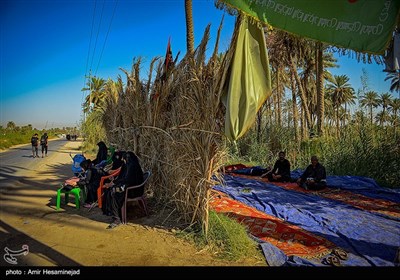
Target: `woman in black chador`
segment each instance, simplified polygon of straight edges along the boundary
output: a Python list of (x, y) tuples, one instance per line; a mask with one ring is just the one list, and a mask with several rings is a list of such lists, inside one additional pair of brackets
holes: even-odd
[[(138, 185), (142, 183), (144, 179), (143, 176), (143, 172), (137, 157), (133, 152), (129, 151), (124, 154), (122, 158), (123, 162), (122, 168), (119, 176), (114, 180), (110, 183), (108, 189), (106, 189), (104, 193), (105, 197), (105, 203), (103, 209), (104, 214), (112, 216), (112, 223), (106, 228), (111, 229), (121, 224), (121, 209), (124, 202), (125, 194), (125, 188), (131, 186)], [(143, 195), (144, 189), (144, 185), (143, 188), (130, 191), (128, 195), (130, 198), (137, 197)]]
[(106, 145), (103, 141), (101, 141), (97, 143), (97, 145), (99, 148), (98, 152), (95, 159), (92, 161), (93, 165), (97, 165), (101, 163), (102, 161), (106, 161), (108, 156), (108, 149)]

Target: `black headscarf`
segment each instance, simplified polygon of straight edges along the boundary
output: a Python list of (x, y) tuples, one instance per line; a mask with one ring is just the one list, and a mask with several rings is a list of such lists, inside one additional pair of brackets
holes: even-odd
[(106, 145), (103, 141), (101, 141), (97, 143), (97, 145), (99, 148), (98, 152), (96, 156), (96, 158), (93, 162), (94, 165), (96, 165), (103, 161), (103, 160), (107, 160), (108, 153), (108, 149)]
[(117, 183), (121, 185), (132, 186), (141, 184), (143, 181), (143, 172), (141, 166), (140, 166), (138, 157), (132, 152), (128, 150), (122, 157), (126, 162), (121, 171), (120, 177), (119, 175), (116, 183)]
[(85, 159), (87, 160), (83, 160), (80, 164), (80, 167), (86, 171), (91, 167), (91, 163), (92, 163), (90, 159)]
[(114, 170), (115, 170), (122, 166), (123, 164), (122, 158), (123, 156), (126, 152), (124, 151), (117, 151), (113, 154), (112, 158), (113, 164), (111, 169)]

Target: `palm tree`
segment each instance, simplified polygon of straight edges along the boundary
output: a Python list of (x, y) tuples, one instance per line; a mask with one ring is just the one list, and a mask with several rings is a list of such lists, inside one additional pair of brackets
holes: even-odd
[(95, 77), (91, 77), (91, 78), (87, 83), (87, 87), (82, 89), (82, 91), (86, 91), (89, 90), (89, 94), (86, 96), (85, 101), (83, 105), (83, 109), (84, 113), (88, 113), (92, 110), (95, 110), (101, 107), (104, 100), (104, 90), (106, 83), (105, 79)]
[(273, 95), (272, 97), (274, 102), (274, 112), (276, 112), (276, 118), (279, 125), (282, 125), (282, 104), (285, 93), (285, 89), (290, 83), (290, 79), (288, 73), (286, 70), (287, 61), (286, 56), (287, 58), (284, 42), (278, 32), (273, 30), (269, 31), (267, 29), (266, 34), (266, 42), (269, 54), (269, 62), (271, 66), (272, 72)]
[[(346, 75), (334, 75), (333, 79), (329, 79), (329, 83), (327, 86), (327, 92), (330, 96), (333, 103), (333, 106), (336, 110), (336, 128), (337, 136), (341, 135), (340, 134), (340, 117), (339, 113), (342, 104), (346, 104), (354, 95), (354, 90), (348, 82), (350, 78)], [(347, 111), (347, 108), (344, 109)]]
[(400, 110), (400, 98), (395, 98), (391, 100), (389, 105), (390, 111), (391, 111), (393, 115), (397, 116), (397, 114)]
[(380, 95), (378, 101), (381, 106), (382, 104), (383, 111), (382, 109), (382, 113), (380, 117), (380, 125), (384, 124), (383, 123), (383, 121), (387, 120), (387, 113), (386, 111), (390, 104), (392, 99), (391, 100), (391, 95), (388, 93), (384, 93)]
[(380, 124), (381, 127), (385, 122), (389, 121), (389, 115), (388, 115), (384, 113), (386, 112), (382, 111), (378, 113), (377, 113), (375, 117), (376, 122)]
[(13, 121), (9, 121), (6, 126), (7, 129), (13, 131), (15, 130), (16, 126), (14, 122)]
[(391, 80), (391, 84), (390, 89), (391, 92), (397, 92), (399, 95), (400, 98), (400, 70), (395, 71), (397, 72), (391, 72), (387, 73), (387, 78), (386, 76), (385, 81), (390, 80)]
[(194, 53), (194, 30), (193, 21), (192, 4), (192, 0), (185, 0), (185, 4), (186, 24), (187, 44), (187, 53), (191, 55)]
[(364, 96), (361, 97), (360, 103), (362, 107), (369, 107), (370, 115), (370, 119), (371, 125), (373, 122), (373, 108), (377, 107), (379, 103), (378, 96), (377, 92), (373, 91), (367, 91)]
[(396, 135), (396, 131), (399, 117), (398, 114), (398, 113), (400, 110), (400, 98), (394, 98), (396, 99), (392, 99), (389, 106), (389, 110), (391, 111), (391, 117), (390, 119), (392, 124), (394, 128), (395, 135)]
[(290, 124), (292, 117), (292, 100), (290, 99), (285, 99), (283, 105), (283, 113), (286, 113), (287, 128), (289, 129), (290, 128)]

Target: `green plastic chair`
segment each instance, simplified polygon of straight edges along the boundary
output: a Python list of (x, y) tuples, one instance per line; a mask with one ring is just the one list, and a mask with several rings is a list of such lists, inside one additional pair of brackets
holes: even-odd
[(67, 190), (63, 187), (57, 190), (56, 210), (60, 210), (60, 206), (61, 194), (64, 193), (65, 199), (65, 204), (67, 205), (69, 201), (69, 196), (70, 194), (74, 195), (75, 199), (75, 205), (76, 209), (80, 209), (80, 206), (81, 196), (84, 201), (85, 199), (85, 192), (79, 187), (72, 188), (71, 190)]

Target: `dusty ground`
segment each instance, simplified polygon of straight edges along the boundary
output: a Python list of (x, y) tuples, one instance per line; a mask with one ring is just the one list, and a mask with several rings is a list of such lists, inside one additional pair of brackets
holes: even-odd
[[(7, 247), (12, 250), (20, 250), (24, 244), (29, 245), (29, 254), (17, 256), (18, 265), (47, 266), (197, 266), (264, 266), (266, 262), (258, 257), (232, 262), (216, 258), (210, 251), (197, 249), (194, 245), (175, 236), (172, 229), (164, 223), (166, 217), (169, 213), (165, 212), (161, 214), (152, 209), (149, 217), (143, 217), (139, 208), (130, 208), (129, 223), (111, 230), (105, 230), (111, 219), (103, 215), (100, 209), (96, 208), (89, 212), (84, 207), (78, 210), (74, 208), (74, 204), (62, 205), (59, 211), (55, 211), (56, 191), (62, 181), (71, 176), (71, 159), (68, 152), (77, 153), (82, 142), (76, 141), (67, 141), (62, 151), (49, 153), (49, 157), (42, 159), (27, 158), (32, 162), (25, 170), (12, 170), (13, 167), (1, 166), (9, 171), (6, 180), (2, 180), (0, 188), (1, 201), (0, 242), (1, 252)], [(1, 258), (1, 266), (10, 265)]]

